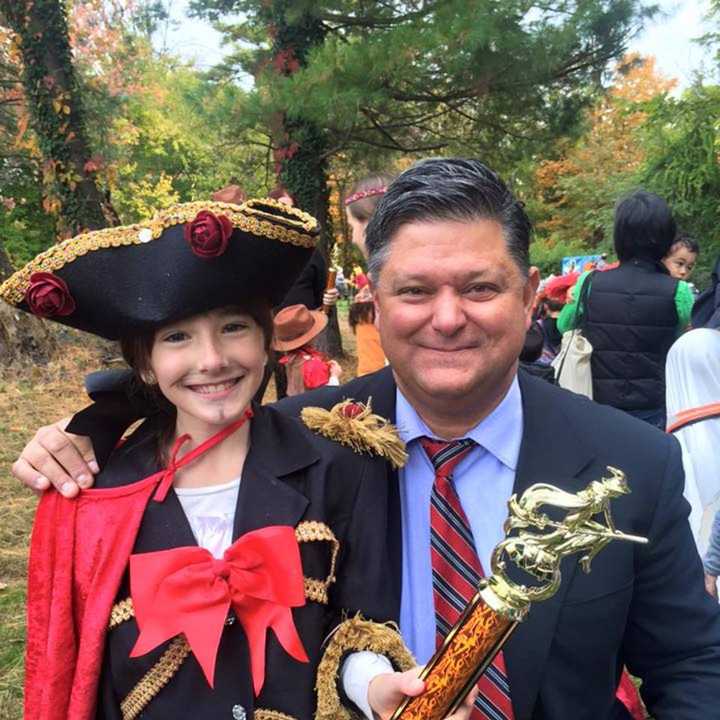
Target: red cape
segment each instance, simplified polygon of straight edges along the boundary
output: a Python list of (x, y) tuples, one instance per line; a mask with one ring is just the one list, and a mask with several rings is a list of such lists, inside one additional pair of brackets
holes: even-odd
[(147, 504), (163, 472), (129, 485), (115, 488), (83, 491), (76, 499), (67, 499), (54, 491), (47, 491), (39, 503), (32, 535), (28, 573), (27, 634), (25, 690), (25, 718), (35, 720), (93, 720), (106, 633), (110, 615)]

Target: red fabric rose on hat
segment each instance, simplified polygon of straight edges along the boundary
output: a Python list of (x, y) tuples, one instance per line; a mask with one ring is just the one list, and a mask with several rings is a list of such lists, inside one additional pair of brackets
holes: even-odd
[(194, 254), (205, 259), (217, 257), (223, 254), (227, 248), (229, 239), (233, 230), (232, 222), (224, 215), (216, 216), (213, 212), (203, 210), (198, 213), (193, 221), (185, 226), (184, 231), (185, 240), (189, 243)]
[(31, 312), (41, 317), (66, 316), (74, 312), (76, 305), (67, 285), (60, 277), (48, 272), (37, 272), (30, 275), (30, 284), (26, 292), (25, 298)]

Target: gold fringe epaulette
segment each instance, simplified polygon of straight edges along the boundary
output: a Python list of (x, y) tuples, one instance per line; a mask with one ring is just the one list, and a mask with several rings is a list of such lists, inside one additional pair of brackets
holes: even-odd
[(316, 683), (317, 705), (315, 720), (350, 720), (356, 716), (347, 708), (341, 704), (338, 688), (340, 667), (346, 655), (351, 652), (370, 651), (386, 656), (397, 671), (407, 671), (416, 665), (414, 658), (403, 642), (397, 628), (391, 624), (383, 624), (367, 621), (359, 615), (341, 623), (332, 634), (318, 666)]
[(307, 407), (302, 410), (301, 417), (307, 427), (330, 439), (350, 447), (357, 452), (380, 456), (388, 460), (396, 469), (401, 467), (406, 463), (408, 456), (403, 442), (400, 438), (394, 425), (381, 416), (372, 413), (370, 398), (367, 405), (349, 399), (335, 405), (329, 410), (318, 407)]

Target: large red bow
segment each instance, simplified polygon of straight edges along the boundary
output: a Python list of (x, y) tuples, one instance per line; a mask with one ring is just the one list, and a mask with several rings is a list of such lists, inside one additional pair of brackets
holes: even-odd
[(287, 526), (270, 526), (245, 534), (226, 550), (222, 560), (215, 559), (206, 549), (192, 546), (130, 556), (130, 574), (131, 594), (140, 633), (130, 657), (143, 655), (179, 633), (184, 634), (209, 683), (213, 687), (216, 658), (223, 627), (231, 605), (247, 635), (255, 696), (259, 694), (264, 683), (266, 634), (271, 627), (285, 651), (298, 661), (307, 662), (308, 658), (294, 624), (290, 608), (305, 604), (302, 565), (294, 528)]

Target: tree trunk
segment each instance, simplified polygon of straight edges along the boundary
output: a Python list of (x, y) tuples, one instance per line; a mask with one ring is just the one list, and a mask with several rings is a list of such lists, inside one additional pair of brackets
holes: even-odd
[(68, 233), (75, 234), (87, 229), (98, 229), (117, 222), (117, 217), (96, 183), (93, 174), (95, 166), (90, 162), (91, 154), (84, 126), (82, 104), (72, 63), (64, 1), (60, 0), (0, 0), (0, 13), (7, 24), (18, 35), (23, 61), (23, 83), (33, 127), (37, 135), (44, 162), (43, 172), (46, 189), (46, 210), (59, 214)]
[[(329, 212), (329, 196), (327, 154), (328, 147), (326, 132), (310, 122), (285, 115), (274, 119), (275, 168), (278, 178), (291, 194), (299, 207), (313, 215), (318, 221), (321, 231), (320, 250), (328, 260), (334, 240)], [(323, 42), (325, 35), (323, 24), (308, 12), (297, 16), (288, 12), (292, 3), (287, 0), (275, 0), (268, 4), (267, 19), (273, 40), (273, 65), (279, 74), (290, 75), (304, 65), (310, 50)], [(343, 350), (336, 309), (332, 308), (327, 329), (316, 342), (320, 349), (333, 357), (342, 357)]]

